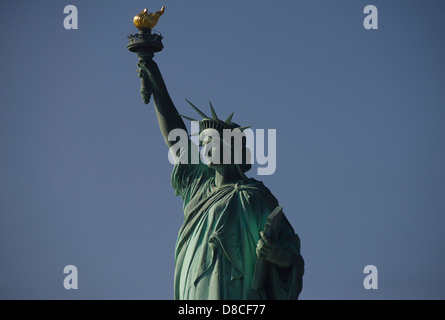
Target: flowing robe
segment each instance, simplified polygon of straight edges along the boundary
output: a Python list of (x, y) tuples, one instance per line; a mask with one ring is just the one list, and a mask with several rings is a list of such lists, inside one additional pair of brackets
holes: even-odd
[(179, 232), (176, 246), (174, 291), (175, 299), (201, 300), (282, 299), (297, 299), (302, 287), (302, 278), (304, 270), (304, 262), (300, 254), (300, 241), (287, 219), (283, 215), (278, 244), (292, 255), (291, 267), (283, 268), (270, 264), (265, 286), (257, 290), (252, 290), (251, 285), (257, 258), (256, 247), (268, 216), (279, 203), (263, 183), (251, 178), (220, 187), (214, 187), (215, 171), (202, 164), (177, 164), (174, 168), (172, 174), (172, 185), (176, 194), (183, 198), (184, 222)]

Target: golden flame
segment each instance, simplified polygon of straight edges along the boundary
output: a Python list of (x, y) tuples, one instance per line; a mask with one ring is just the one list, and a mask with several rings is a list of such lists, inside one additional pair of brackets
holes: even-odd
[(158, 21), (160, 16), (164, 13), (166, 7), (162, 6), (161, 10), (154, 13), (146, 13), (148, 12), (147, 8), (146, 8), (137, 15), (134, 17), (133, 22), (134, 24), (139, 30), (144, 29), (151, 29), (156, 25)]

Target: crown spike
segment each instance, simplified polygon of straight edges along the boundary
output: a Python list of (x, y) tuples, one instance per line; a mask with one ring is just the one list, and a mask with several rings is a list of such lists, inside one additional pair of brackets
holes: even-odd
[(235, 129), (239, 129), (242, 133), (245, 129), (247, 129), (251, 127), (253, 126), (245, 126), (243, 127), (239, 127)]
[(185, 99), (203, 118), (209, 118), (201, 111), (189, 101), (190, 100)]
[(232, 118), (234, 114), (234, 112), (232, 112), (232, 113), (225, 121), (225, 123), (229, 124), (230, 123), (231, 123)]
[(178, 113), (178, 115), (188, 120), (193, 121), (199, 121), (197, 120), (192, 118), (184, 115), (182, 115)]
[(218, 119), (217, 115), (215, 111), (211, 102), (210, 100), (209, 102), (212, 114), (212, 116), (214, 119)]

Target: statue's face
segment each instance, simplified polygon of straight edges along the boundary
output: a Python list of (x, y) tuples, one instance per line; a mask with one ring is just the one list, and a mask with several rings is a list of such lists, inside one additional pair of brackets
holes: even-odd
[(200, 139), (202, 140), (202, 144), (203, 148), (202, 153), (204, 158), (207, 162), (207, 166), (211, 168), (217, 168), (215, 167), (223, 165), (223, 154), (222, 152), (223, 144), (219, 134), (217, 130), (211, 129), (207, 129), (202, 131), (200, 135)]
[(208, 167), (215, 169), (221, 166), (230, 166), (232, 165), (246, 163), (246, 159), (250, 159), (250, 151), (244, 146), (235, 150), (235, 144), (232, 144), (231, 138), (225, 138), (229, 141), (224, 141), (223, 134), (214, 129), (206, 129), (201, 132), (200, 137), (203, 147), (201, 151), (203, 162), (206, 163)]

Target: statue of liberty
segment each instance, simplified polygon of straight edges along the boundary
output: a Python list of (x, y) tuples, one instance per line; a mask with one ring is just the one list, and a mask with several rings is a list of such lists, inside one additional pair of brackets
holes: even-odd
[[(297, 299), (302, 289), (302, 279), (304, 271), (304, 261), (300, 253), (300, 240), (284, 214), (273, 239), (266, 231), (271, 213), (280, 208), (277, 200), (263, 183), (245, 175), (251, 167), (245, 142), (242, 146), (242, 161), (222, 161), (222, 152), (220, 161), (190, 161), (191, 150), (199, 148), (188, 136), (188, 150), (181, 149), (171, 175), (171, 183), (176, 195), (181, 196), (183, 201), (184, 221), (179, 231), (175, 251), (174, 299), (191, 300), (230, 300)], [(188, 130), (182, 118), (193, 119), (179, 114), (171, 99), (157, 64), (150, 57), (146, 59), (139, 55), (139, 76), (152, 94), (161, 133), (167, 146), (171, 149), (177, 141), (170, 141), (168, 137), (170, 132), (175, 129)], [(246, 129), (232, 122), (233, 113), (225, 120), (219, 119), (210, 103), (212, 117), (208, 116), (192, 104), (192, 106), (202, 118), (199, 122), (200, 139), (204, 149), (211, 144), (215, 131), (223, 135), (223, 130)], [(267, 269), (262, 269), (262, 275), (258, 276), (256, 269), (260, 262), (267, 262)], [(216, 152), (214, 143), (208, 153)]]

